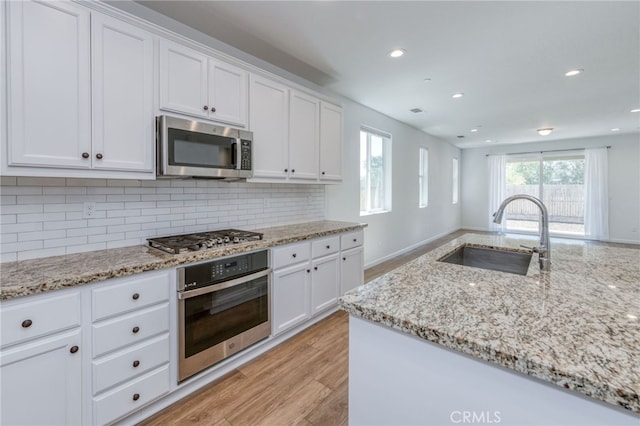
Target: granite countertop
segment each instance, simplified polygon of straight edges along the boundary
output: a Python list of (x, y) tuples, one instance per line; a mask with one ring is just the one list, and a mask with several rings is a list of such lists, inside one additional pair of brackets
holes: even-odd
[(188, 263), (296, 242), (364, 228), (367, 224), (333, 221), (317, 221), (253, 230), (264, 234), (262, 240), (238, 244), (212, 249), (173, 255), (143, 245), (51, 257), (22, 261), (0, 263), (0, 301), (94, 282), (149, 271), (173, 267)]
[(376, 279), (345, 294), (340, 301), (341, 307), (352, 315), (388, 326), (455, 350), (567, 388), (640, 414), (640, 249), (620, 248), (567, 240), (551, 240), (551, 272), (543, 274), (539, 272), (537, 254), (534, 254), (526, 276), (474, 268), (436, 261), (462, 244), (502, 247), (519, 250), (520, 244), (532, 245), (532, 240), (524, 240), (495, 235), (466, 234)]

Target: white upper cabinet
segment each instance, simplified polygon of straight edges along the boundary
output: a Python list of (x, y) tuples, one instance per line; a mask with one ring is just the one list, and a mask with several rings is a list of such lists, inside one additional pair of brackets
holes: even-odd
[(133, 26), (102, 15), (94, 15), (92, 21), (93, 117), (93, 148), (92, 163), (94, 168), (114, 170), (120, 169), (127, 170), (152, 171), (154, 150), (153, 77), (153, 39), (151, 34)]
[(193, 49), (164, 40), (160, 43), (160, 108), (166, 110), (231, 124), (241, 127), (246, 127), (247, 121), (248, 76), (247, 72), (230, 64), (215, 60)]
[(92, 162), (89, 155), (91, 150), (90, 83), (90, 14), (88, 10), (75, 4), (66, 2), (39, 2), (26, 0), (6, 3), (8, 10), (8, 126), (9, 133), (8, 164), (13, 165), (34, 165), (64, 167), (89, 168)]
[(320, 132), (319, 155), (319, 162), (320, 180), (325, 181), (342, 181), (342, 146), (343, 114), (342, 108), (338, 106), (321, 101), (320, 108)]
[(153, 114), (154, 60), (154, 39), (151, 34), (139, 28), (101, 14), (69, 1), (26, 1), (8, 2), (7, 82), (8, 94), (7, 114), (8, 138), (3, 173), (9, 175), (75, 177), (101, 177), (154, 178), (154, 118)]
[(289, 137), (289, 177), (292, 179), (302, 179), (317, 180), (318, 176), (318, 153), (319, 119), (319, 106), (320, 102), (317, 98), (292, 90), (290, 94)]
[(250, 83), (250, 129), (253, 133), (253, 177), (258, 178), (286, 179), (288, 171), (288, 122), (289, 100), (289, 89), (285, 86), (270, 80), (251, 74)]

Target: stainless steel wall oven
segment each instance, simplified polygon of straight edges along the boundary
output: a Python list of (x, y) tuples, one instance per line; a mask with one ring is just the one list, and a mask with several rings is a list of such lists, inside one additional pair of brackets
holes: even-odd
[(267, 249), (261, 251), (224, 258), (178, 268), (179, 362), (178, 379), (181, 381), (255, 343), (269, 336), (271, 331), (270, 294), (270, 272)]

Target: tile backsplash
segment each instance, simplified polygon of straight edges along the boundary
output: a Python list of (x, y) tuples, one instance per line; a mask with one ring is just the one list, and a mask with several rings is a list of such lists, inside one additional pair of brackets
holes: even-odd
[[(240, 182), (230, 183), (212, 180), (162, 180), (152, 181), (56, 178), (1, 177), (0, 182), (0, 261), (5, 262), (142, 244), (150, 237), (228, 228), (252, 229), (325, 219), (325, 185), (263, 184)], [(94, 203), (95, 211), (88, 219), (84, 214), (85, 203)]]

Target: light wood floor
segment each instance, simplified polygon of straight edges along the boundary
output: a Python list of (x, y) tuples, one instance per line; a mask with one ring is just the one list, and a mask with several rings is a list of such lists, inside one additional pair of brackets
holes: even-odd
[[(142, 423), (144, 425), (209, 425), (232, 426), (259, 425), (286, 426), (291, 425), (333, 426), (346, 425), (348, 418), (348, 316), (344, 311), (339, 311), (302, 332), (188, 397), (176, 403)], [(465, 231), (458, 231), (393, 259), (365, 270), (365, 283), (423, 254), (444, 243), (465, 233)]]

